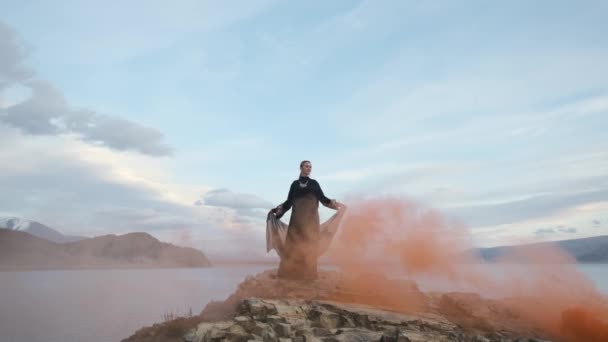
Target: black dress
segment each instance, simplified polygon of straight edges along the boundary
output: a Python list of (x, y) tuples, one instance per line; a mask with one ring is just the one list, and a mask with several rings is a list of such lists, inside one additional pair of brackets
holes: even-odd
[[(275, 220), (279, 220), (287, 210), (293, 209), (291, 215), (284, 242), (281, 246), (275, 246), (281, 258), (277, 277), (291, 279), (313, 280), (317, 278), (317, 258), (328, 246), (329, 242), (320, 247), (323, 249), (319, 251), (319, 243), (323, 234), (328, 235), (330, 241), (337, 229), (341, 215), (335, 215), (323, 224), (325, 229), (321, 229), (318, 209), (320, 202), (329, 207), (333, 207), (330, 199), (325, 196), (317, 180), (302, 176), (291, 184), (287, 200), (280, 205), (283, 211), (276, 214)], [(273, 219), (269, 214), (269, 220)]]

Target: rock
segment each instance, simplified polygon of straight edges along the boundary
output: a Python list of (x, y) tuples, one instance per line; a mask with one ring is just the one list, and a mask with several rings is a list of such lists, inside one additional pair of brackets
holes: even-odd
[(341, 317), (335, 312), (329, 310), (325, 307), (316, 307), (308, 313), (308, 319), (314, 322), (318, 326), (322, 328), (331, 329), (335, 329), (339, 327), (341, 322)]
[(332, 334), (330, 330), (331, 329), (323, 328), (316, 327), (312, 329), (313, 334), (316, 336), (324, 337), (327, 336), (331, 336)]
[(355, 318), (355, 322), (356, 326), (366, 328), (370, 328), (371, 326), (371, 322), (368, 316), (369, 315), (359, 315)]
[(220, 340), (226, 337), (227, 337), (228, 333), (224, 330), (222, 330), (216, 327), (213, 327), (207, 334), (205, 337), (204, 341), (215, 341)]
[(306, 334), (302, 336), (304, 341), (307, 342), (322, 342), (324, 341), (317, 337), (312, 334)]
[(253, 333), (257, 335), (261, 336), (269, 329), (271, 329), (269, 325), (269, 324), (261, 322), (255, 322), (255, 324), (251, 331)]
[(232, 323), (228, 322), (224, 322), (212, 323), (205, 322), (198, 325), (194, 334), (188, 333), (190, 339), (194, 339), (195, 341), (199, 341), (203, 342), (215, 340), (220, 339), (226, 336), (228, 334), (225, 330), (229, 329)]
[(282, 323), (286, 323), (286, 319), (283, 317), (276, 315), (271, 315), (266, 317), (266, 321), (267, 323), (272, 325)]
[(241, 326), (237, 324), (231, 326), (228, 330), (228, 336), (227, 338), (232, 342), (244, 342), (248, 340), (249, 339), (249, 335), (247, 331)]
[(305, 319), (293, 319), (288, 323), (291, 325), (291, 329), (297, 336), (297, 332), (305, 330), (306, 328), (310, 326), (310, 322)]
[(276, 323), (273, 327), (278, 336), (282, 337), (286, 337), (284, 338), (291, 336), (291, 327), (289, 324), (283, 323)]
[(352, 317), (346, 316), (343, 318), (342, 326), (346, 328), (352, 328), (356, 327), (356, 325)]
[(199, 342), (199, 339), (196, 333), (196, 329), (193, 329), (184, 335), (182, 338), (184, 342)]
[(255, 299), (248, 299), (244, 301), (241, 306), (242, 308), (242, 313), (247, 313), (251, 315), (254, 319), (263, 321), (270, 315), (276, 315), (277, 313), (276, 307), (272, 304), (266, 302), (262, 300), (253, 298)]
[(397, 330), (395, 333), (389, 334), (386, 333), (381, 336), (380, 342), (411, 342), (411, 339), (407, 336), (401, 331)]
[(324, 339), (324, 341), (331, 342), (358, 342), (379, 341), (382, 336), (382, 334), (378, 332), (370, 331), (366, 329), (354, 329), (345, 331), (337, 335), (332, 336)]
[(341, 320), (339, 315), (335, 313), (331, 312), (324, 312), (319, 316), (319, 320), (318, 322), (320, 327), (328, 329), (335, 329), (339, 327), (340, 326), (340, 322)]
[(284, 318), (288, 320), (299, 317), (305, 317), (306, 313), (302, 306), (303, 305), (295, 305), (292, 303), (285, 301), (276, 301), (274, 304), (277, 315)]
[(251, 332), (255, 326), (255, 321), (249, 317), (243, 316), (238, 316), (234, 318), (235, 323), (244, 328), (247, 332)]
[(411, 342), (410, 338), (401, 331), (398, 331), (396, 337), (396, 342)]
[(261, 322), (255, 322), (255, 326), (253, 329), (253, 333), (261, 337), (263, 341), (267, 342), (270, 341), (274, 342), (278, 341), (278, 336), (269, 324)]

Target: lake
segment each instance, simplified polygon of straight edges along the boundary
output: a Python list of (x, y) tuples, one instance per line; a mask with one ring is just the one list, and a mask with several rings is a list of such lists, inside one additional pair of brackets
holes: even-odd
[[(199, 313), (210, 300), (223, 300), (233, 292), (246, 275), (253, 275), (271, 267), (268, 266), (218, 267), (197, 269), (146, 269), (124, 270), (84, 270), (9, 272), (0, 272), (0, 341), (25, 342), (57, 342), (88, 341), (95, 342), (118, 341), (129, 336), (139, 328), (163, 321), (163, 315), (167, 313), (183, 314), (188, 312)], [(608, 294), (608, 264), (587, 264), (577, 266), (603, 293)], [(434, 286), (428, 282), (421, 282), (422, 290), (435, 290)]]

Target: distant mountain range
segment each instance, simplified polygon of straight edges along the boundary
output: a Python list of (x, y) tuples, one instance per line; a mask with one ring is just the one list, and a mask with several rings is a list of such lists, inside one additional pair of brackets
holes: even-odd
[(70, 242), (84, 239), (87, 237), (65, 235), (56, 230), (38, 222), (30, 220), (13, 217), (0, 217), (0, 229), (8, 229), (26, 232), (43, 239), (58, 243)]
[[(210, 262), (202, 252), (196, 249), (177, 246), (161, 242), (147, 233), (132, 233), (119, 236), (113, 235), (106, 235), (93, 238), (65, 235), (39, 222), (12, 217), (0, 218), (0, 269), (24, 269), (122, 267), (203, 267), (210, 266)], [(595, 237), (529, 244), (475, 249), (474, 252), (486, 261), (494, 261), (505, 255), (520, 254), (540, 249), (549, 245), (556, 245), (582, 263), (608, 263), (608, 235)], [(245, 258), (247, 263), (274, 264), (276, 260)], [(227, 263), (238, 263), (236, 259)]]
[[(27, 231), (31, 225), (23, 229), (0, 229), (0, 270), (58, 269), (95, 268), (149, 268), (192, 267), (207, 267), (212, 265), (202, 252), (193, 248), (176, 246), (168, 243), (161, 242), (147, 233), (131, 233), (123, 235), (107, 235), (91, 238), (83, 238), (77, 241), (58, 243), (33, 235)], [(44, 230), (36, 229), (36, 233)]]
[(608, 263), (608, 235), (600, 236), (585, 238), (565, 240), (553, 242), (545, 242), (530, 244), (511, 246), (504, 246), (488, 248), (480, 248), (475, 251), (485, 260), (490, 261), (494, 261), (504, 255), (510, 255), (526, 253), (530, 251), (539, 250), (545, 246), (556, 245), (576, 259), (579, 263)]

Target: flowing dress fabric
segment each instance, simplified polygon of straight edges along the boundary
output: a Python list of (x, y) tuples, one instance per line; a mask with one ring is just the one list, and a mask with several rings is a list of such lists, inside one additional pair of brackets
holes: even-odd
[(274, 248), (281, 259), (279, 267), (278, 276), (282, 278), (297, 279), (317, 279), (317, 258), (327, 251), (339, 226), (345, 210), (341, 209), (321, 225), (318, 210), (320, 200), (311, 193), (294, 199), (291, 217), (288, 225), (275, 216), (271, 210), (268, 214), (266, 231), (267, 253)]

